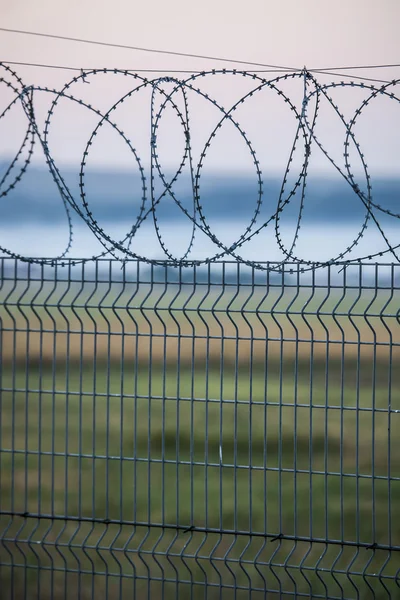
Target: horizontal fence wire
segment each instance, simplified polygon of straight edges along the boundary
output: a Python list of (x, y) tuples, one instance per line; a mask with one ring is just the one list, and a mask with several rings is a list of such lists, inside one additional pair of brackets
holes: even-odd
[(159, 265), (102, 259), (91, 262), (64, 260), (64, 266), (24, 263), (13, 258), (0, 259), (1, 364), (0, 369), (0, 598), (14, 599), (163, 598), (325, 598), (400, 598), (400, 448), (399, 444), (400, 266), (391, 264), (336, 264), (320, 269), (296, 263), (263, 265), (264, 270), (229, 260), (198, 266)]

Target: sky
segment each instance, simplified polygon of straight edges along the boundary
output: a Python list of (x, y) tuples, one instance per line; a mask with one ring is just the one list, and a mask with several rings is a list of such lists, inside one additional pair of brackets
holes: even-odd
[[(400, 3), (396, 0), (337, 0), (333, 3), (322, 0), (284, 0), (272, 2), (265, 0), (230, 1), (209, 0), (193, 3), (182, 0), (139, 2), (92, 0), (74, 0), (55, 2), (51, 0), (1, 0), (1, 27), (22, 29), (174, 51), (213, 55), (301, 68), (305, 65), (309, 68), (346, 65), (392, 63), (399, 62), (398, 24), (400, 19)], [(0, 39), (0, 49), (5, 59), (40, 61), (66, 62), (82, 66), (86, 63), (102, 66), (107, 62), (110, 66), (166, 68), (181, 66), (200, 68), (196, 60), (183, 61), (121, 50), (85, 46), (84, 50), (79, 44), (40, 40), (2, 33)]]
[[(298, 69), (307, 69), (400, 63), (400, 39), (398, 35), (400, 4), (397, 0), (337, 0), (333, 3), (324, 0), (238, 1), (204, 0), (194, 3), (181, 0), (142, 2), (91, 0), (54, 1), (50, 0), (0, 0), (1, 27), (163, 50), (249, 61)], [(152, 69), (172, 71), (182, 69), (193, 71), (215, 68), (243, 68), (239, 64), (137, 51), (44, 38), (0, 31), (0, 60), (88, 68)], [(267, 88), (244, 107), (238, 118), (242, 129), (246, 130), (264, 170), (276, 171), (285, 167), (297, 123), (283, 102)], [(400, 125), (400, 104), (380, 97), (364, 110), (357, 124), (356, 134), (373, 172), (397, 174), (400, 164), (400, 137), (397, 133)], [(51, 151), (60, 163), (78, 164), (97, 119), (68, 102), (61, 103), (52, 121)], [(254, 170), (251, 152), (236, 128), (225, 126), (206, 158), (207, 168), (226, 170)], [(131, 127), (143, 163), (148, 159), (150, 94), (146, 91), (133, 101), (130, 109), (118, 113), (118, 125), (122, 130)], [(73, 94), (105, 111), (133, 85), (110, 75), (90, 79), (90, 85), (76, 84)], [(196, 163), (220, 112), (211, 110), (206, 101), (193, 94), (189, 101), (194, 154)], [(90, 158), (93, 165), (130, 167), (138, 162), (110, 130), (93, 149)], [(160, 130), (160, 153), (167, 169), (178, 164), (182, 153), (182, 131), (172, 111), (165, 110)], [(331, 108), (326, 104), (321, 106), (318, 132), (332, 157), (342, 157), (345, 131)], [(229, 108), (248, 88), (248, 82), (223, 76), (204, 79), (201, 83), (207, 93)], [(46, 86), (59, 90), (76, 72), (14, 65), (26, 85)], [(27, 123), (22, 111), (15, 108), (0, 123), (0, 133), (3, 138), (0, 159), (14, 154)], [(337, 92), (335, 99), (348, 120), (365, 97), (365, 91), (347, 89)], [(353, 74), (382, 79), (400, 78), (400, 68), (351, 70)], [(300, 112), (304, 81), (299, 78), (291, 84), (282, 87)], [(43, 123), (52, 98), (49, 94), (35, 92), (35, 104), (38, 120)], [(322, 152), (314, 152), (312, 165), (317, 171), (331, 168)], [(340, 77), (319, 75), (320, 82), (340, 81)], [(43, 159), (37, 147), (34, 159), (39, 162)], [(362, 163), (357, 158), (356, 169), (362, 170)], [(265, 74), (269, 79), (277, 74)]]
[[(400, 64), (400, 2), (396, 0), (337, 0), (333, 3), (322, 0), (203, 0), (199, 2), (153, 0), (149, 2), (90, 0), (0, 0), (0, 62), (63, 66), (77, 69), (68, 70), (10, 64), (22, 79), (25, 86), (34, 86), (33, 99), (36, 121), (42, 136), (49, 110), (58, 92), (82, 69), (105, 68), (138, 71), (141, 77), (156, 78), (170, 76), (180, 79), (190, 76), (178, 70), (245, 69), (249, 72), (263, 67), (235, 63), (233, 59), (295, 69), (323, 70), (341, 66), (332, 74), (313, 74), (321, 85), (361, 76), (386, 81), (400, 78), (400, 68), (356, 69), (356, 66)], [(126, 140), (110, 125), (98, 128), (100, 118), (95, 112), (63, 96), (53, 108), (47, 141), (56, 166), (71, 168), (76, 186), (83, 156), (88, 168), (132, 171), (138, 175), (140, 165), (148, 176), (151, 160), (151, 125), (157, 122), (156, 152), (161, 172), (176, 172), (185, 154), (186, 139), (177, 109), (184, 115), (186, 96), (192, 161), (204, 179), (208, 173), (256, 174), (257, 168), (268, 188), (268, 177), (284, 177), (287, 163), (291, 159), (288, 188), (295, 181), (302, 167), (306, 148), (303, 136), (296, 140), (298, 121), (280, 92), (291, 102), (298, 114), (302, 112), (305, 81), (303, 75), (262, 88), (234, 111), (235, 124), (226, 119), (211, 137), (224, 112), (204, 96), (186, 87), (174, 95), (175, 108), (169, 104), (160, 112), (165, 97), (173, 88), (172, 82), (158, 81), (156, 89), (145, 85), (122, 103), (117, 102), (143, 82), (130, 76), (107, 74), (89, 75), (72, 84), (66, 93), (105, 113), (115, 104), (111, 119), (124, 134)], [(364, 164), (368, 165), (368, 175), (399, 177), (400, 171), (400, 85), (391, 88), (396, 97), (379, 96), (363, 108), (352, 128), (359, 149), (349, 140), (350, 168), (363, 190), (366, 183)], [(313, 142), (309, 163), (309, 173), (342, 179), (330, 159), (344, 171), (346, 131), (339, 113), (348, 124), (371, 91), (358, 87), (329, 88), (329, 94), (337, 110), (321, 95), (314, 132), (325, 153)], [(193, 85), (227, 111), (258, 84), (248, 77), (229, 75), (212, 75), (196, 79)], [(0, 177), (19, 150), (27, 128), (27, 117), (18, 102), (0, 120)], [(216, 57), (212, 59), (180, 56), (6, 32), (2, 28), (13, 29), (179, 53)], [(0, 113), (14, 97), (13, 92), (3, 84), (0, 88)], [(40, 143), (35, 144), (33, 158), (35, 164), (45, 167), (46, 163)], [(184, 170), (190, 196), (191, 186), (187, 155)], [(306, 108), (311, 118), (316, 107), (314, 94)], [(281, 73), (260, 73), (259, 77), (273, 79)], [(330, 246), (321, 239), (312, 248)], [(330, 240), (337, 241), (337, 230), (333, 228)], [(9, 73), (0, 72), (0, 77), (10, 80)], [(25, 145), (20, 158), (26, 157), (28, 149)], [(315, 89), (309, 81), (307, 93)]]

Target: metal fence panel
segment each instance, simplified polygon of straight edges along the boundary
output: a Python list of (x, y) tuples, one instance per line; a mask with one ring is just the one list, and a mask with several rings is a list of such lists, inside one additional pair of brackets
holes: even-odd
[(150, 265), (103, 260), (79, 265), (67, 260), (64, 267), (26, 264), (13, 259), (1, 259), (0, 564), (1, 598), (166, 598), (300, 598), (400, 598), (400, 467), (399, 425), (400, 266), (364, 264), (304, 270), (301, 264), (286, 264), (280, 273), (226, 261), (192, 268)]

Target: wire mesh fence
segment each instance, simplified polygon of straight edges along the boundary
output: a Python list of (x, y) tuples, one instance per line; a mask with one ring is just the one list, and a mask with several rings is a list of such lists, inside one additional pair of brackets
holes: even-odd
[(133, 261), (123, 264), (109, 259), (83, 264), (67, 261), (65, 267), (27, 264), (8, 258), (1, 260), (0, 563), (1, 598), (138, 598), (297, 598), (400, 598), (400, 447), (398, 441), (400, 402), (399, 345), (400, 267), (396, 265), (338, 265), (304, 271), (301, 264), (286, 264), (280, 272), (260, 271), (239, 263), (223, 262), (197, 267), (155, 266)]

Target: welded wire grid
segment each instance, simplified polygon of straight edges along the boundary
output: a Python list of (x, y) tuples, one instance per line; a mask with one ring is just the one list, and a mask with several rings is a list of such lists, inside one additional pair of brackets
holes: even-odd
[(266, 598), (400, 598), (400, 552), (399, 341), (400, 274), (398, 265), (337, 265), (305, 271), (298, 262), (262, 271), (232, 261), (197, 267), (156, 266), (133, 261), (98, 260), (92, 263), (36, 266), (5, 257), (1, 260), (0, 563), (1, 598)]

